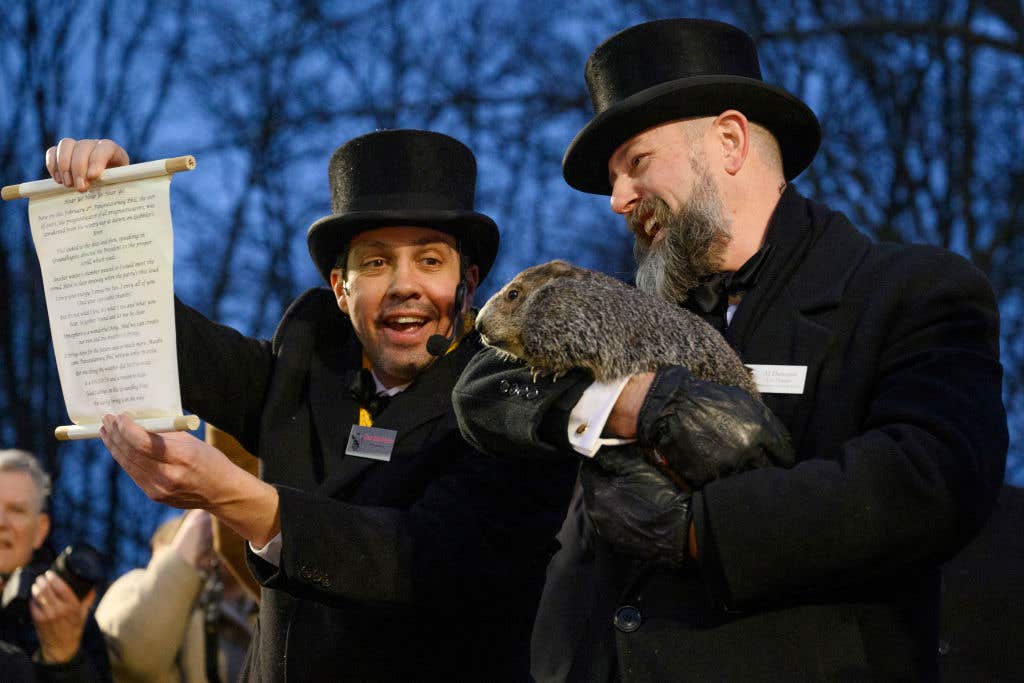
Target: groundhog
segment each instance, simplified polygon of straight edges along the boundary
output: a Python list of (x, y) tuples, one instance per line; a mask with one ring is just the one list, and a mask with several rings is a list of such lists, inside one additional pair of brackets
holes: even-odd
[(590, 370), (596, 380), (607, 381), (669, 365), (684, 365), (699, 379), (740, 387), (759, 399), (751, 373), (720, 334), (694, 313), (644, 293), (612, 277), (558, 260), (525, 269), (491, 298), (477, 315), (476, 326), (485, 344), (528, 364), (536, 376), (549, 375), (559, 376), (576, 367)]

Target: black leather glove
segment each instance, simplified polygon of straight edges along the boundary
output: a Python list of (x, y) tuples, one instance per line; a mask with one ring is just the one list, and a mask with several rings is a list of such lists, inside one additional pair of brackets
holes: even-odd
[(788, 467), (794, 464), (794, 456), (787, 430), (764, 404), (740, 388), (697, 379), (683, 366), (667, 366), (658, 370), (639, 412), (637, 430), (639, 444), (654, 450), (656, 462), (682, 478), (695, 490), (712, 480), (746, 470), (774, 465)]
[(688, 549), (691, 518), (691, 493), (683, 491), (645, 459), (635, 446), (603, 447), (594, 459), (585, 461), (581, 467), (580, 478), (586, 510), (597, 533), (620, 552), (675, 567), (682, 567), (690, 561)]

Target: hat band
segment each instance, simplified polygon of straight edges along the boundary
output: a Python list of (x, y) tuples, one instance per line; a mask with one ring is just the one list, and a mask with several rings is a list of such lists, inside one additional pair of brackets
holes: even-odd
[(406, 210), (443, 211), (473, 211), (472, 206), (468, 207), (451, 196), (434, 193), (390, 193), (386, 194), (361, 195), (344, 202), (339, 202), (331, 207), (334, 214), (338, 214), (368, 211), (402, 211)]

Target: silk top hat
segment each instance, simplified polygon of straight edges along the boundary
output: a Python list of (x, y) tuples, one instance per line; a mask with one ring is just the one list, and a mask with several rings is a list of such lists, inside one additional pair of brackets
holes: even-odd
[(644, 130), (672, 120), (700, 116), (715, 116), (728, 109), (735, 109), (772, 132), (780, 144), (786, 180), (792, 179), (809, 165), (819, 147), (821, 134), (818, 120), (808, 106), (787, 91), (763, 81), (752, 37), (735, 27), (716, 21), (689, 19), (669, 19), (640, 24), (616, 34), (597, 47), (586, 63), (586, 80), (596, 116), (574, 137), (563, 158), (563, 175), (570, 185), (582, 191), (598, 194), (610, 194), (607, 165), (612, 154), (625, 141)]
[(491, 218), (474, 210), (476, 162), (470, 149), (455, 139), (439, 133), (414, 130), (386, 130), (372, 133), (352, 139), (339, 147), (331, 157), (328, 170), (332, 199), (332, 214), (315, 221), (308, 230), (307, 240), (310, 253), (321, 275), (329, 282), (331, 269), (354, 235), (368, 229), (390, 226), (412, 226), (432, 228), (453, 235), (479, 268), (481, 282), (492, 266), (498, 249), (499, 237), (497, 226)]

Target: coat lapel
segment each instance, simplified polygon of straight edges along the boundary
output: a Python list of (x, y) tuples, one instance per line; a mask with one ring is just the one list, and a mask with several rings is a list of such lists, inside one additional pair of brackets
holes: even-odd
[(310, 377), (310, 399), (316, 440), (319, 442), (322, 458), (318, 481), (322, 481), (335, 475), (346, 459), (345, 450), (352, 424), (358, 423), (359, 406), (351, 396), (349, 390), (355, 375), (361, 367), (361, 348), (352, 334), (353, 343), (348, 344), (341, 355), (347, 362), (340, 366), (332, 362), (332, 358), (318, 353), (312, 358)]
[(794, 446), (798, 447), (804, 437), (808, 418), (814, 407), (817, 384), (825, 357), (836, 337), (837, 323), (835, 316), (849, 277), (867, 251), (867, 240), (858, 234), (853, 240), (839, 237), (840, 231), (828, 229), (838, 214), (827, 213), (799, 195), (791, 185), (783, 194), (769, 224), (766, 240), (774, 246), (756, 286), (746, 294), (725, 335), (747, 364), (808, 366), (803, 395), (767, 394), (763, 397), (766, 403), (789, 428)]
[[(465, 338), (456, 350), (439, 359), (428, 368), (405, 390), (394, 397), (374, 421), (374, 426), (397, 431), (397, 438), (391, 456), (392, 461), (415, 456), (422, 451), (433, 432), (434, 421), (451, 412), (451, 391), (459, 374), (469, 359), (480, 347), (478, 336), (475, 332)], [(328, 443), (329, 434), (337, 452), (325, 453), (325, 460), (332, 463), (319, 490), (322, 495), (334, 496), (371, 467), (386, 467), (388, 463), (361, 457), (345, 455), (344, 451), (352, 425), (358, 422), (358, 407), (352, 402), (354, 415), (346, 420), (336, 415), (333, 423), (325, 417), (318, 421), (318, 430), (323, 429), (321, 443)], [(350, 381), (360, 364), (346, 375)]]

